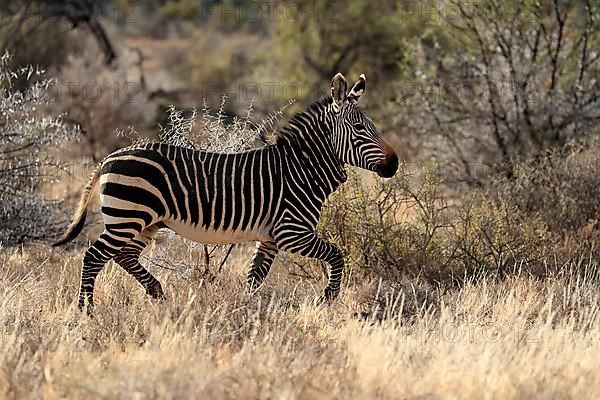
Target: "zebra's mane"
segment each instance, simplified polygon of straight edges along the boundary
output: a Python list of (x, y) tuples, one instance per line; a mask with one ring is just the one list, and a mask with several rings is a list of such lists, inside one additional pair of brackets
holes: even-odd
[(308, 119), (314, 119), (314, 115), (318, 115), (324, 111), (333, 101), (331, 96), (326, 96), (309, 105), (306, 109), (295, 114), (281, 130), (276, 134), (276, 142), (278, 143), (292, 139), (302, 135), (304, 131), (296, 128), (306, 125), (305, 121)]

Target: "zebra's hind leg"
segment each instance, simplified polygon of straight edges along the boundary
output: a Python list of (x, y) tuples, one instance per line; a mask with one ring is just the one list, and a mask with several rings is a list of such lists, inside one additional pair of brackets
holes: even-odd
[(128, 243), (131, 239), (116, 234), (109, 231), (105, 230), (100, 236), (86, 251), (83, 260), (80, 289), (79, 294), (79, 308), (83, 310), (87, 303), (87, 310), (90, 315), (93, 307), (93, 291), (96, 278), (106, 263), (117, 254), (122, 247)]
[(147, 228), (138, 236), (122, 248), (118, 254), (114, 257), (114, 261), (137, 280), (145, 289), (147, 294), (156, 299), (164, 299), (164, 293), (160, 282), (146, 269), (139, 263), (139, 258), (141, 253), (144, 249), (152, 240), (159, 228), (156, 224)]
[(266, 277), (271, 267), (273, 261), (279, 250), (278, 249), (274, 242), (258, 242), (252, 260), (250, 267), (247, 274), (247, 288), (250, 293), (254, 293), (260, 286)]

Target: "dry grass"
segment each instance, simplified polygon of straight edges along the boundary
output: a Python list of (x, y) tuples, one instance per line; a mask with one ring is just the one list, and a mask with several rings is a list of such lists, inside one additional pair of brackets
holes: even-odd
[(169, 238), (168, 250), (150, 247), (146, 264), (169, 257), (174, 270), (153, 267), (166, 289), (168, 301), (156, 304), (149, 300), (135, 281), (110, 263), (97, 281), (95, 318), (84, 317), (75, 306), (82, 249), (55, 251), (43, 247), (3, 251), (0, 256), (0, 398), (282, 398), (316, 399), (321, 398), (596, 398), (600, 393), (600, 324), (598, 318), (600, 291), (594, 264), (577, 275), (567, 265), (560, 274), (540, 280), (520, 275), (498, 283), (486, 278), (473, 279), (462, 288), (442, 291), (418, 281), (398, 283), (357, 282), (349, 284), (336, 304), (318, 310), (311, 305), (313, 296), (321, 289), (322, 281), (289, 276), (289, 259), (284, 257), (276, 264), (263, 289), (253, 298), (242, 290), (249, 248), (238, 248), (222, 272), (200, 270), (196, 250), (190, 251), (182, 240)]

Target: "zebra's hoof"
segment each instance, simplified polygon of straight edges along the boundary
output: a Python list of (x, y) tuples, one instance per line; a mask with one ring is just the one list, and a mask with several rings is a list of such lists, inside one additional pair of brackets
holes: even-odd
[(162, 289), (156, 289), (158, 290), (153, 290), (146, 293), (154, 300), (156, 300), (160, 302), (164, 302), (166, 299), (166, 298)]
[(249, 279), (246, 286), (246, 290), (249, 295), (253, 295), (256, 294), (262, 283), (262, 282), (255, 279)]
[(81, 304), (80, 303), (78, 307), (80, 312), (84, 313), (89, 317), (93, 317), (94, 315), (94, 308), (93, 304), (90, 304), (88, 303), (83, 305)]
[(150, 296), (150, 301), (154, 304), (162, 304), (166, 303), (166, 297), (163, 295), (159, 296)]
[(327, 300), (324, 295), (320, 295), (322, 296), (315, 297), (314, 301), (313, 303), (315, 307), (320, 307), (327, 302)]
[(92, 298), (80, 296), (78, 303), (78, 307), (79, 311), (86, 314), (91, 317), (92, 316), (93, 316), (94, 307), (94, 303)]
[(337, 297), (339, 291), (335, 291), (329, 288), (325, 288), (324, 293), (321, 295), (315, 298), (314, 303), (314, 307), (319, 307), (330, 302)]

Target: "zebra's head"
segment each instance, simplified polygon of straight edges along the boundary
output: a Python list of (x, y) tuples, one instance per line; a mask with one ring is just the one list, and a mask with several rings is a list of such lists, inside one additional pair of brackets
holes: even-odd
[(349, 91), (347, 82), (343, 74), (339, 73), (333, 77), (331, 83), (332, 107), (334, 116), (333, 123), (332, 142), (339, 159), (344, 163), (375, 172), (382, 177), (392, 177), (398, 169), (398, 158), (394, 150), (382, 137), (369, 116), (359, 108), (358, 102), (366, 87), (366, 78), (363, 73)]

